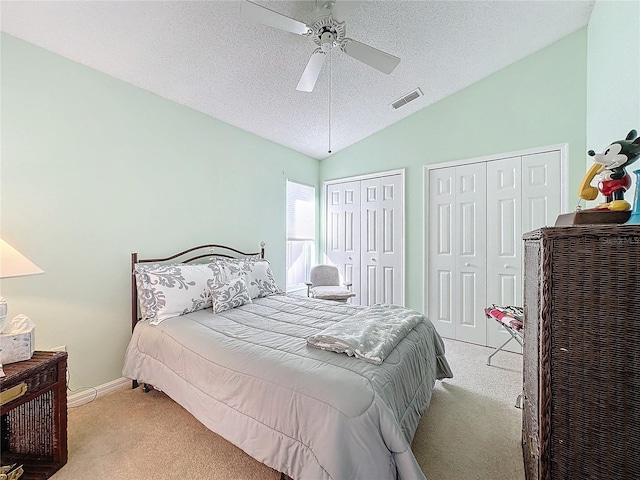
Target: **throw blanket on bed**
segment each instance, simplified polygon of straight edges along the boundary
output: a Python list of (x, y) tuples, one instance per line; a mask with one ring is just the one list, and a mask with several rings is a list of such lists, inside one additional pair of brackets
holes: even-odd
[(307, 338), (308, 345), (319, 349), (348, 354), (377, 365), (381, 364), (387, 356), (406, 335), (419, 323), (424, 319), (423, 315), (415, 311), (397, 305), (383, 304), (375, 304), (348, 318), (334, 324), (320, 332)]

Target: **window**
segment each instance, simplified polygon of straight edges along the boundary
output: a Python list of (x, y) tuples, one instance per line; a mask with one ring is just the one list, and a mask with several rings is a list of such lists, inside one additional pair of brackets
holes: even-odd
[(315, 214), (316, 208), (314, 187), (298, 183), (287, 181), (287, 233), (286, 266), (287, 271), (286, 280), (286, 291), (289, 293), (306, 290), (305, 282), (308, 281), (310, 268), (315, 254)]

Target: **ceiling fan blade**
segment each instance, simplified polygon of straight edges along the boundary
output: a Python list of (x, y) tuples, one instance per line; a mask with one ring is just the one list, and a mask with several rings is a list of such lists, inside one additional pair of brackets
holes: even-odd
[(350, 16), (354, 9), (358, 6), (358, 2), (351, 0), (336, 0), (332, 9), (331, 16), (338, 22), (344, 22)]
[(301, 22), (251, 2), (244, 0), (241, 5), (241, 15), (246, 18), (256, 22), (301, 35), (305, 34), (310, 30), (308, 26)]
[(309, 92), (313, 91), (316, 82), (326, 59), (326, 55), (320, 49), (316, 49), (310, 58), (301, 77), (296, 89), (300, 91)]
[(386, 74), (390, 74), (400, 62), (400, 58), (394, 56), (357, 41), (350, 39), (345, 39), (343, 50), (346, 54)]

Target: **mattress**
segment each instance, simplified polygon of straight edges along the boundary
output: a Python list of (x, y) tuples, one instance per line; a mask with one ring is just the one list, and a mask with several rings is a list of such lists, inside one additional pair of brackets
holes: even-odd
[(123, 376), (153, 385), (179, 403), (205, 425), (261, 462), (298, 480), (314, 479), (425, 479), (410, 446), (421, 415), (428, 406), (435, 381), (452, 375), (444, 355), (444, 344), (432, 324), (426, 319), (407, 334), (380, 366), (345, 355), (316, 349), (307, 345), (305, 338), (361, 311), (362, 307), (290, 295), (273, 295), (215, 315), (210, 309), (168, 319), (156, 326), (140, 321), (136, 326), (125, 357)]

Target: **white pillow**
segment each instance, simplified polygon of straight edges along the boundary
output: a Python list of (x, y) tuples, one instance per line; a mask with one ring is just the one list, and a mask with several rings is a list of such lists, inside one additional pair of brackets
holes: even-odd
[(168, 318), (181, 315), (203, 309), (210, 305), (208, 281), (211, 277), (211, 272), (207, 265), (201, 264), (188, 265), (184, 264), (153, 265), (137, 264), (134, 269), (142, 318), (155, 325)]
[(236, 278), (224, 283), (218, 285), (211, 289), (211, 294), (213, 313), (218, 313), (241, 306), (245, 304), (252, 303), (252, 301), (248, 291), (246, 282), (241, 278)]

